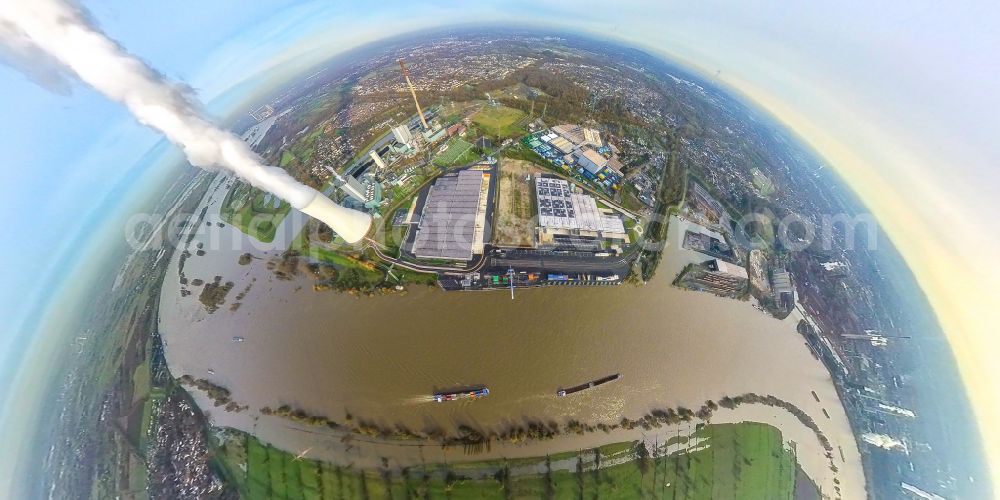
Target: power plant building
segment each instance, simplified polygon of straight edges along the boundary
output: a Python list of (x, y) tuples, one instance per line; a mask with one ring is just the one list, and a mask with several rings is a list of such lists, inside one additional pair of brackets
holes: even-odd
[(447, 174), (437, 179), (429, 191), (420, 216), (420, 220), (412, 248), (413, 256), (422, 259), (435, 259), (465, 261), (471, 260), (474, 254), (479, 254), (483, 252), (486, 213), (489, 184), (489, 173), (477, 170), (467, 169), (454, 174)]
[(365, 203), (367, 200), (365, 193), (366, 189), (363, 184), (354, 177), (350, 175), (343, 176), (332, 170), (334, 180), (333, 184), (340, 189), (346, 194), (358, 202)]
[(404, 124), (400, 124), (392, 129), (392, 133), (394, 138), (398, 143), (403, 144), (409, 144), (413, 141), (413, 136), (408, 126)]
[(374, 150), (370, 150), (369, 155), (374, 162), (378, 167), (378, 168), (382, 170), (386, 169), (386, 164), (379, 154)]

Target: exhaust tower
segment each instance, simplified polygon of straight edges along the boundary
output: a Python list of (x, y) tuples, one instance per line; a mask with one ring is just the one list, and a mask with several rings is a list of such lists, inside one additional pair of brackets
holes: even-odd
[(414, 86), (411, 81), (409, 71), (405, 64), (403, 59), (399, 59), (398, 62), (402, 71), (402, 72), (412, 96), (424, 130), (431, 130), (425, 118), (420, 105), (418, 101)]

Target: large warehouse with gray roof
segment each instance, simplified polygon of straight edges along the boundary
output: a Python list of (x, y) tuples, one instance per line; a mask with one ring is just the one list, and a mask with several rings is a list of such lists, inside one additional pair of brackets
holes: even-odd
[(487, 196), (489, 188), (489, 173), (480, 170), (468, 169), (454, 174), (448, 174), (438, 178), (428, 192), (412, 248), (413, 255), (419, 259), (471, 260), (474, 254), (482, 253), (483, 247)]

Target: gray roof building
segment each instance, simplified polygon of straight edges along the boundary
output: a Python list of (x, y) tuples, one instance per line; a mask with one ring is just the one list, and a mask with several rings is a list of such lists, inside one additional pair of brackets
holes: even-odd
[(592, 174), (596, 175), (608, 165), (608, 159), (601, 155), (591, 148), (585, 148), (578, 151), (577, 157), (579, 164)]
[(783, 270), (773, 272), (772, 283), (772, 287), (776, 294), (786, 293), (793, 294), (793, 289), (790, 272)]
[(476, 228), (482, 206), (482, 198), (485, 194), (483, 183), (488, 180), (482, 171), (472, 170), (464, 170), (456, 174), (448, 174), (437, 179), (429, 192), (423, 208), (412, 251), (416, 257), (424, 259), (471, 260), (478, 236)]

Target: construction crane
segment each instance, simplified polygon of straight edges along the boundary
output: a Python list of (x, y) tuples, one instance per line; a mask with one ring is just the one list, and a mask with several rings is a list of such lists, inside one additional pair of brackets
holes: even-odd
[(407, 68), (403, 59), (399, 59), (398, 61), (403, 75), (411, 93), (424, 130), (431, 130), (425, 118), (417, 98), (415, 90), (410, 78), (410, 74), (408, 68)]

